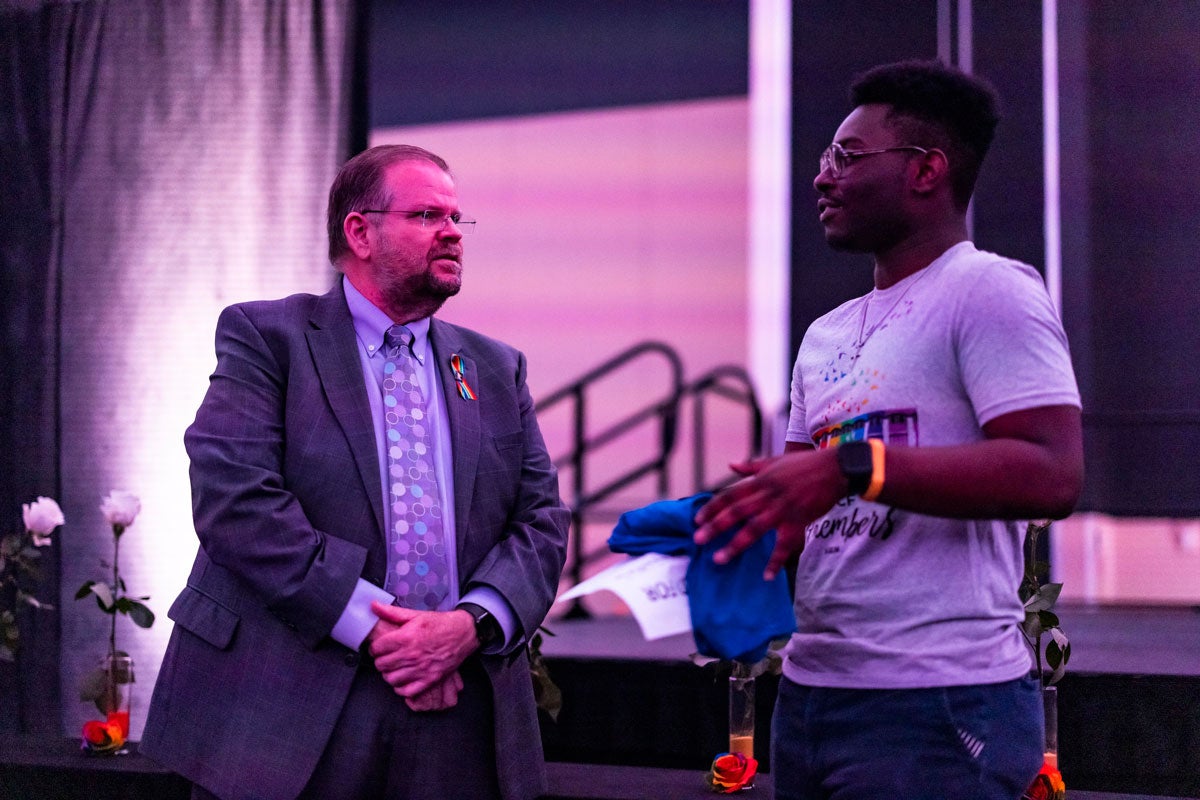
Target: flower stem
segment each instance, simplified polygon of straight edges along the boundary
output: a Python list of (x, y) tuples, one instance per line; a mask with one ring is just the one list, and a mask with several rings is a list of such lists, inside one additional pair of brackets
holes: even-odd
[(115, 637), (116, 621), (117, 613), (116, 604), (120, 594), (119, 581), (119, 535), (116, 535), (114, 530), (113, 583), (113, 600), (114, 606), (111, 614), (110, 637), (110, 657), (114, 659), (116, 654)]

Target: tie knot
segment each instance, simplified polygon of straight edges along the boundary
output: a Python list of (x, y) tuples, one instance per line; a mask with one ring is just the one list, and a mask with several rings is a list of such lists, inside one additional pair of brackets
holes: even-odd
[(405, 326), (401, 325), (393, 325), (384, 333), (384, 338), (386, 353), (389, 357), (397, 355), (406, 350), (410, 353), (412, 352), (412, 343), (415, 338), (414, 334)]

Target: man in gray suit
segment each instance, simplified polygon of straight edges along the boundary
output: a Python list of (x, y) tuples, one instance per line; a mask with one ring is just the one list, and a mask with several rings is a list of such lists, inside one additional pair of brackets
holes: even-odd
[(525, 356), (507, 345), (431, 316), (461, 287), (463, 234), (475, 224), (461, 216), (454, 181), (443, 159), (418, 147), (395, 145), (371, 148), (345, 164), (335, 181), (329, 199), (330, 258), (343, 275), (329, 293), (234, 305), (221, 314), (216, 335), (217, 369), (185, 442), (190, 457), (194, 516), (200, 547), (186, 587), (168, 613), (175, 622), (139, 749), (194, 782), (193, 797), (229, 800), (362, 800), (380, 798), (532, 798), (544, 791), (544, 766), (525, 644), (552, 604), (564, 560), (568, 520), (527, 389)]

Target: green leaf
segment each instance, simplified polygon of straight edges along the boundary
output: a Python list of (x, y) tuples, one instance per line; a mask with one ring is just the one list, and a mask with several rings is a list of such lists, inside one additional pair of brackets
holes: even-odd
[(1053, 608), (1062, 590), (1062, 583), (1052, 583), (1043, 585), (1037, 590), (1037, 593), (1026, 601), (1025, 605), (1026, 611), (1047, 611)]
[(36, 609), (49, 610), (53, 610), (54, 606), (40, 601), (33, 595), (24, 592), (18, 591), (17, 596), (17, 600), (26, 604)]
[(112, 589), (107, 583), (97, 581), (91, 583), (90, 591), (96, 596), (98, 603), (103, 611), (107, 613), (114, 613), (115, 609), (114, 599)]
[(88, 596), (91, 592), (91, 588), (97, 582), (90, 580), (85, 582), (75, 594), (75, 599), (78, 600)]
[(534, 686), (534, 693), (537, 707), (545, 711), (555, 722), (562, 708), (563, 701), (561, 689), (551, 680), (549, 674), (543, 669), (532, 670), (531, 674)]
[(1047, 681), (1047, 685), (1052, 685), (1060, 680), (1065, 673), (1065, 669), (1070, 657), (1071, 649), (1069, 643), (1062, 646), (1056, 641), (1052, 641), (1047, 644), (1046, 651), (1046, 663), (1053, 670)]
[(1037, 589), (1036, 581), (1027, 576), (1019, 585), (1018, 590), (1018, 597), (1025, 605), (1031, 598), (1035, 596)]
[(101, 666), (84, 675), (80, 685), (80, 700), (85, 702), (92, 701), (101, 714), (107, 714), (116, 709), (118, 705), (120, 694), (118, 684), (132, 683), (132, 675), (125, 675), (118, 673), (113, 673), (111, 681), (109, 675)]
[(135, 624), (140, 627), (146, 629), (150, 628), (153, 624), (156, 617), (148, 607), (141, 603), (136, 601), (129, 601), (129, 610), (126, 612)]
[(1045, 653), (1046, 664), (1053, 669), (1057, 669), (1063, 662), (1063, 651), (1056, 642), (1052, 640), (1047, 645)]
[(107, 676), (105, 672), (102, 668), (97, 668), (85, 674), (80, 683), (80, 692), (79, 697), (81, 701), (97, 701), (104, 695), (107, 681)]
[(1049, 631), (1049, 633), (1055, 643), (1061, 648), (1065, 648), (1069, 647), (1068, 638), (1063, 630), (1059, 627), (1055, 627)]
[(1048, 630), (1059, 626), (1060, 622), (1056, 614), (1047, 610), (1042, 610), (1037, 612), (1041, 624), (1044, 630)]

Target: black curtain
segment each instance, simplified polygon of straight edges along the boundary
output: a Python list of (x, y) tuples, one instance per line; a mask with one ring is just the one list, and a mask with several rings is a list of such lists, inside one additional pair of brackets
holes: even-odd
[[(0, 414), (0, 532), (7, 534), (22, 527), (20, 505), (42, 494), (59, 498), (57, 386), (59, 359), (57, 342), (59, 284), (51, 263), (53, 225), (50, 152), (51, 106), (47, 82), (52, 55), (44, 46), (49, 19), (39, 11), (0, 7), (0, 202), (0, 340), (3, 410)], [(58, 614), (21, 605), (15, 608), (22, 640), (14, 663), (0, 662), (0, 730), (58, 731), (57, 715), (37, 712), (58, 707), (57, 660), (60, 630)], [(57, 603), (58, 544), (42, 550), (40, 600)]]
[(0, 176), (0, 244), (5, 392), (0, 424), (0, 515), (20, 526), (20, 504), (42, 493), (57, 498), (68, 520), (56, 537), (38, 596), (57, 605), (55, 612), (23, 611), (20, 662), (1, 667), (0, 729), (72, 735), (96, 712), (76, 700), (80, 680), (105, 651), (109, 620), (93, 604), (72, 599), (83, 580), (104, 578), (113, 543), (98, 503), (113, 488), (141, 496), (143, 512), (122, 539), (121, 571), (132, 595), (148, 594), (159, 621), (146, 632), (119, 618), (118, 647), (131, 653), (138, 667), (132, 736), (137, 739), (170, 624), (165, 615), (195, 552), (182, 434), (202, 396), (213, 363), (212, 333), (218, 310), (233, 301), (328, 289), (333, 274), (325, 256), (324, 207), (329, 182), (352, 147), (353, 111), (363, 106), (354, 72), (359, 4), (351, 0), (268, 0), (228, 4), (219, 0), (84, 0), (9, 4), (0, 9)]

